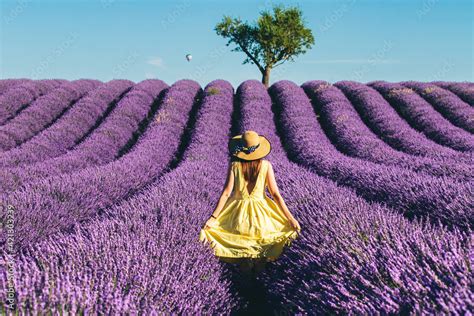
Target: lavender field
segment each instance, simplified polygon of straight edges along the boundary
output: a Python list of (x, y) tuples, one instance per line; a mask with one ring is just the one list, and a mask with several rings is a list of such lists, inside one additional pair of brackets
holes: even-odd
[[(195, 81), (186, 79), (170, 84), (153, 78), (136, 83), (129, 81), (0, 79), (0, 193), (2, 229), (0, 235), (0, 309), (3, 315), (13, 307), (20, 313), (41, 313), (235, 315), (257, 311), (281, 315), (358, 314), (445, 314), (464, 315), (474, 310), (474, 82), (401, 82), (309, 81), (300, 85), (288, 80), (277, 81), (268, 89), (258, 80), (248, 80), (235, 87), (225, 80), (215, 80), (202, 87)], [(301, 226), (301, 235), (259, 278), (259, 289), (244, 288), (237, 267), (219, 262), (207, 245), (199, 243), (199, 231), (211, 214), (224, 184), (228, 161), (227, 144), (230, 137), (251, 129), (268, 138), (273, 145), (268, 159), (273, 163), (276, 179), (285, 202)]]

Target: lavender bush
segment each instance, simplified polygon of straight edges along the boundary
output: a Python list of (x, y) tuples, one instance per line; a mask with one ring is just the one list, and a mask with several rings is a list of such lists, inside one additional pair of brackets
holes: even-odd
[[(362, 160), (348, 157), (341, 154), (328, 139), (319, 125), (314, 111), (308, 98), (303, 89), (288, 81), (281, 81), (271, 90), (278, 93), (278, 113), (279, 121), (282, 127), (282, 136), (292, 159), (297, 162), (314, 170), (317, 174), (327, 177), (356, 190), (358, 194), (371, 201), (383, 202), (410, 217), (428, 216), (437, 222), (439, 220), (451, 226), (467, 227), (473, 225), (474, 215), (474, 208), (472, 196), (472, 183), (459, 183), (447, 178), (438, 178), (426, 175), (422, 175), (393, 166), (385, 166)], [(316, 81), (304, 83), (303, 87), (306, 92), (313, 99), (329, 86)]]
[[(21, 249), (49, 236), (55, 232), (72, 230), (79, 222), (89, 219), (105, 208), (133, 194), (163, 174), (177, 153), (179, 144), (179, 137), (183, 132), (194, 101), (201, 89), (196, 82), (189, 80), (181, 80), (173, 84), (167, 92), (158, 111), (146, 132), (128, 154), (113, 162), (104, 166), (86, 168), (77, 172), (39, 180), (25, 184), (25, 186), (13, 192), (1, 195), (0, 202), (14, 204), (17, 210), (15, 217), (15, 228), (18, 235), (16, 246)], [(1, 233), (0, 243), (5, 244), (5, 232)], [(5, 219), (7, 209), (3, 208), (0, 218)]]
[(390, 83), (379, 81), (368, 84), (372, 87), (379, 91), (385, 99), (387, 99), (400, 115), (406, 119), (411, 126), (425, 134), (429, 138), (442, 145), (447, 146), (459, 151), (465, 152), (474, 150), (474, 136), (458, 127), (454, 126), (439, 113), (427, 102), (413, 90), (398, 83)]
[(415, 157), (393, 149), (376, 136), (363, 122), (350, 102), (342, 92), (336, 86), (331, 86), (324, 82), (320, 83), (329, 86), (316, 95), (314, 105), (317, 106), (321, 124), (326, 134), (335, 145), (338, 150), (348, 155), (387, 165), (392, 165), (436, 176), (449, 176), (464, 180), (474, 179), (474, 167), (464, 164), (453, 164), (453, 162), (444, 162), (434, 161), (429, 158), (419, 157)]
[(54, 120), (63, 114), (90, 90), (97, 85), (97, 81), (85, 80), (75, 80), (77, 81), (68, 82), (56, 88), (49, 93), (37, 99), (34, 103), (11, 120), (6, 124), (0, 127), (0, 151), (6, 151), (11, 149), (28, 140), (38, 132), (52, 124)]
[[(128, 143), (143, 121), (147, 119), (147, 115), (152, 108), (153, 103), (160, 93), (167, 86), (164, 82), (157, 80), (147, 80), (136, 85), (123, 97), (123, 89), (119, 87), (109, 87), (110, 97), (106, 99), (98, 100), (91, 98), (85, 105), (93, 106), (92, 102), (97, 102), (95, 119), (101, 119), (99, 110), (115, 100), (117, 104), (99, 127), (90, 134), (86, 139), (62, 156), (26, 166), (0, 170), (0, 175), (4, 180), (0, 185), (0, 192), (13, 191), (28, 182), (43, 178), (79, 170), (91, 166), (105, 164), (114, 160)], [(89, 110), (89, 116), (92, 117), (93, 112)], [(59, 122), (53, 126), (60, 126)], [(47, 137), (48, 141), (53, 138)], [(82, 104), (80, 108), (85, 108)]]
[[(98, 96), (99, 107), (87, 102), (92, 115), (76, 110), (82, 99), (21, 145), (0, 155), (0, 161), (11, 167), (7, 154), (13, 152), (23, 168), (41, 173), (41, 165), (51, 169), (39, 179), (28, 179), (24, 172), (21, 186), (6, 194), (0, 194), (2, 222), (6, 222), (6, 203), (14, 206), (15, 252), (14, 288), (19, 314), (232, 314), (237, 313), (312, 314), (465, 314), (474, 309), (472, 285), (472, 177), (435, 177), (389, 164), (372, 162), (344, 155), (331, 142), (322, 130), (310, 100), (303, 89), (288, 81), (277, 82), (267, 91), (260, 81), (248, 80), (240, 85), (235, 95), (231, 85), (222, 79), (209, 83), (203, 91), (195, 81), (181, 79), (170, 87), (158, 80), (147, 80), (137, 84), (116, 104), (107, 104)], [(271, 140), (272, 150), (267, 158), (272, 162), (280, 190), (288, 206), (302, 226), (301, 234), (275, 263), (270, 263), (256, 284), (241, 288), (242, 276), (232, 265), (220, 263), (198, 239), (200, 229), (210, 215), (224, 184), (228, 161), (227, 146), (229, 137), (251, 128)], [(366, 108), (371, 120), (341, 106), (342, 92), (326, 100), (328, 105), (337, 105), (326, 114), (342, 111), (355, 116), (345, 128), (365, 141), (343, 138), (348, 131), (343, 129), (335, 140), (359, 146), (378, 145), (377, 151), (391, 153), (393, 148), (430, 162), (432, 170), (444, 170), (445, 163), (453, 163), (452, 171), (472, 163), (472, 153), (457, 151), (431, 141), (401, 118), (375, 89), (358, 83), (340, 82), (338, 86), (352, 102), (358, 112)], [(0, 232), (0, 308), (7, 313), (5, 302), (8, 286), (6, 231)], [(336, 88), (316, 81), (302, 85), (316, 103)], [(395, 145), (379, 135), (397, 133), (397, 125), (402, 132), (392, 138)], [(12, 179), (4, 172), (14, 170), (0, 167), (2, 179)], [(64, 170), (53, 169), (57, 161), (63, 161)], [(68, 121), (73, 124), (70, 136), (65, 129)], [(27, 153), (28, 143), (32, 151), (37, 150), (39, 157)], [(252, 296), (262, 299), (259, 311)], [(331, 121), (336, 128), (348, 122)], [(386, 143), (376, 141), (374, 133)]]
[(432, 84), (410, 81), (401, 83), (405, 86), (412, 89), (422, 96), (426, 100), (439, 112), (454, 125), (464, 129), (474, 134), (474, 109), (463, 101), (453, 93), (449, 91)]
[(371, 87), (364, 84), (353, 81), (341, 81), (333, 84), (342, 91), (351, 102), (361, 118), (368, 127), (381, 139), (395, 149), (414, 155), (427, 157), (447, 163), (461, 163), (472, 164), (474, 161), (474, 155), (471, 153), (462, 153), (445, 146), (440, 145), (429, 139), (420, 132), (410, 126), (390, 105), (376, 90)]
[(116, 104), (131, 86), (125, 85), (119, 81), (111, 81), (104, 84), (97, 82), (95, 87), (91, 90), (82, 98), (67, 112), (51, 126), (36, 135), (28, 141), (19, 146), (4, 153), (0, 153), (0, 166), (5, 167), (17, 166), (44, 160), (64, 154), (89, 133)]
[(454, 93), (459, 97), (465, 102), (472, 106), (474, 106), (474, 86), (472, 83), (464, 82), (446, 82), (439, 81), (435, 82), (431, 82), (434, 84), (441, 87), (449, 90)]
[[(239, 300), (229, 292), (229, 283), (225, 278), (225, 269), (209, 255), (197, 239), (201, 222), (209, 212), (209, 207), (223, 184), (218, 171), (226, 171), (226, 152), (220, 149), (227, 147), (232, 105), (233, 89), (228, 82), (216, 81), (209, 84), (199, 110), (191, 141), (186, 151), (185, 158), (178, 168), (168, 173), (141, 194), (111, 208), (103, 216), (83, 225), (71, 234), (60, 233), (29, 248), (21, 258), (17, 287), (20, 293), (19, 300), (23, 307), (27, 301), (34, 302), (28, 311), (58, 311), (61, 307), (74, 312), (83, 311), (94, 313), (164, 313), (205, 314), (227, 313), (233, 309)], [(38, 266), (38, 262), (54, 273), (47, 274)], [(40, 285), (44, 277), (53, 287)], [(99, 281), (94, 271), (105, 271)], [(58, 257), (65, 258), (61, 265), (56, 261)], [(178, 196), (172, 192), (189, 192)], [(175, 90), (169, 97), (178, 95)], [(207, 94), (212, 89), (218, 93)], [(78, 290), (88, 288), (87, 293)], [(81, 257), (91, 260), (76, 260)], [(5, 283), (3, 274), (0, 282)], [(217, 121), (221, 124), (212, 124)]]
[[(352, 192), (313, 174), (302, 168), (297, 169), (285, 157), (272, 121), (271, 101), (262, 84), (256, 81), (245, 81), (237, 91), (241, 114), (239, 121), (241, 129), (254, 129), (272, 139), (272, 161), (279, 186), (288, 206), (302, 225), (302, 235), (288, 249), (283, 257), (270, 266), (261, 279), (271, 294), (268, 308), (282, 304), (289, 314), (354, 313), (369, 314), (378, 313), (401, 313), (409, 311), (465, 311), (471, 306), (469, 284), (470, 265), (469, 252), (471, 244), (467, 234), (448, 232), (425, 223), (411, 222), (387, 208), (373, 203), (369, 204)], [(457, 276), (448, 279), (445, 273)], [(431, 289), (431, 295), (424, 294)], [(270, 90), (276, 89), (276, 83)]]
[(23, 78), (19, 79), (1, 79), (0, 82), (0, 96), (11, 88), (18, 85), (28, 82), (32, 81), (31, 79)]
[(60, 86), (63, 82), (55, 80), (40, 80), (36, 81), (28, 80), (29, 81), (19, 82), (0, 95), (0, 124), (4, 124), (10, 120), (31, 104), (34, 100)]

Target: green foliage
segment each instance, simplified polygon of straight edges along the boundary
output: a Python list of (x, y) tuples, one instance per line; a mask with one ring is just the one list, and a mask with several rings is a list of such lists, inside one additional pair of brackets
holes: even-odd
[(210, 87), (212, 88), (207, 89), (206, 94), (209, 95), (216, 95), (220, 93), (220, 90), (219, 89), (215, 87)]
[(244, 52), (247, 56), (243, 63), (244, 64), (250, 63), (255, 64), (264, 75), (269, 75), (269, 70), (284, 63), (288, 60), (293, 61), (295, 57), (306, 52), (314, 43), (314, 38), (310, 29), (306, 28), (302, 16), (302, 11), (296, 7), (285, 8), (281, 5), (273, 6), (273, 14), (267, 10), (260, 13), (261, 15), (254, 24), (245, 23), (239, 18), (232, 18), (228, 16), (224, 16), (223, 20), (215, 26), (215, 30), (217, 34), (229, 39), (226, 45), (228, 46), (232, 43), (238, 45), (232, 51)]

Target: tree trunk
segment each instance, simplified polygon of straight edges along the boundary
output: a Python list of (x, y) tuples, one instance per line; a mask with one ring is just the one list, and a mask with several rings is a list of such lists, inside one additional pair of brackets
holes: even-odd
[(271, 67), (267, 67), (269, 66), (265, 67), (265, 70), (262, 77), (262, 82), (265, 86), (267, 88), (269, 87), (269, 83)]

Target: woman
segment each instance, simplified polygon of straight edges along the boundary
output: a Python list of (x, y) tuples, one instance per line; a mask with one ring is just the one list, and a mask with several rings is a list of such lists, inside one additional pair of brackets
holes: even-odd
[[(263, 158), (271, 152), (271, 146), (268, 140), (254, 131), (247, 131), (240, 135), (233, 137), (229, 144), (232, 159), (228, 169), (226, 182), (218, 202), (212, 214), (200, 232), (200, 242), (209, 242), (214, 251), (214, 255), (222, 261), (230, 263), (239, 263), (242, 272), (249, 272), (254, 276), (263, 270), (267, 262), (274, 261), (279, 257), (286, 245), (290, 245), (293, 240), (299, 235), (301, 228), (298, 222), (289, 211), (280, 193), (276, 182), (272, 165), (269, 161)], [(266, 187), (275, 201), (269, 198), (265, 192)]]

